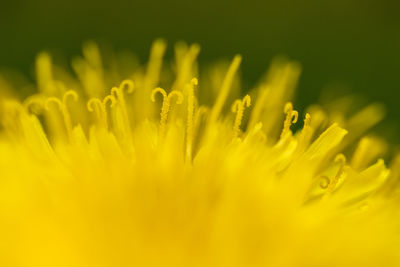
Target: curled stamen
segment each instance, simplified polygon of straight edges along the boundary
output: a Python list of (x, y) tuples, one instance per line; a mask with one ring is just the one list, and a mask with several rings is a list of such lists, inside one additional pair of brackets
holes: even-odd
[(194, 87), (198, 85), (198, 80), (197, 78), (193, 78), (187, 88), (188, 90), (188, 101), (187, 120), (186, 141), (186, 156), (188, 160), (191, 160), (192, 154), (192, 150), (194, 135), (194, 108), (195, 104)]
[(133, 81), (131, 80), (123, 80), (120, 85), (119, 87), (121, 90), (125, 90), (129, 93), (133, 93), (135, 88), (134, 85)]
[(119, 87), (113, 87), (111, 90), (111, 95), (114, 95), (116, 99), (120, 102), (120, 104), (124, 106), (125, 109), (125, 105), (124, 90), (125, 90), (129, 93), (133, 93), (135, 88), (134, 89), (134, 85), (133, 81), (129, 80), (123, 80), (120, 85)]
[(23, 103), (23, 105), (25, 109), (28, 113), (31, 112), (35, 114), (39, 114), (44, 108), (45, 100), (43, 95), (37, 94), (38, 95), (33, 95), (25, 99), (25, 100)]
[(116, 98), (115, 97), (111, 95), (107, 95), (103, 100), (103, 104), (105, 107), (107, 103), (110, 102), (110, 107), (114, 107), (117, 102)]
[(298, 112), (295, 110), (293, 110), (293, 106), (291, 102), (287, 102), (284, 108), (284, 112), (286, 115), (285, 122), (284, 120), (284, 125), (280, 138), (282, 139), (290, 130), (291, 125), (297, 122), (298, 118)]
[(97, 98), (91, 98), (87, 103), (87, 107), (90, 112), (95, 112), (101, 125), (104, 127), (107, 127), (107, 121), (105, 107), (101, 100)]
[(111, 94), (115, 96), (118, 101), (124, 105), (125, 105), (124, 91), (126, 90), (129, 93), (133, 93), (135, 88), (134, 85), (133, 81), (129, 80), (123, 80), (120, 85), (119, 87), (113, 87), (111, 90)]
[(90, 112), (94, 112), (97, 109), (102, 108), (102, 103), (100, 99), (96, 98), (91, 98), (87, 103), (87, 107)]
[(90, 112), (95, 112), (97, 116), (101, 126), (105, 128), (108, 128), (107, 116), (106, 105), (109, 101), (110, 103), (110, 107), (112, 107), (115, 105), (116, 101), (115, 97), (111, 95), (107, 95), (102, 102), (100, 99), (96, 98), (91, 98), (87, 103), (87, 107)]
[(338, 154), (335, 158), (335, 162), (340, 164), (337, 174), (334, 177), (330, 182), (327, 188), (326, 193), (328, 194), (332, 193), (335, 189), (338, 182), (344, 171), (346, 160), (345, 156), (342, 154)]
[(71, 117), (67, 107), (67, 103), (69, 98), (72, 97), (73, 100), (76, 101), (78, 100), (78, 95), (75, 91), (71, 90), (69, 90), (62, 96), (62, 101), (59, 99), (55, 97), (50, 97), (46, 99), (45, 104), (45, 108), (50, 111), (50, 104), (53, 103), (58, 107), (62, 114), (67, 132), (68, 135), (71, 140), (72, 136), (72, 126)]
[(153, 102), (157, 101), (155, 99), (155, 96), (157, 92), (161, 94), (163, 96), (163, 100), (165, 100), (168, 96), (165, 90), (159, 87), (157, 89), (156, 87), (153, 91), (152, 89), (151, 97), (151, 101)]
[(113, 87), (111, 90), (111, 95), (113, 95), (118, 101), (119, 106), (121, 109), (122, 116), (123, 120), (126, 130), (126, 132), (129, 136), (131, 132), (130, 129), (130, 124), (127, 107), (126, 104), (124, 94), (124, 90), (125, 90), (129, 93), (131, 93), (135, 90), (133, 81), (129, 80), (123, 80), (120, 85), (119, 87)]
[(170, 103), (173, 96), (177, 96), (177, 99), (176, 104), (182, 104), (184, 97), (182, 93), (178, 91), (175, 90), (171, 91), (168, 95), (168, 99)]
[(63, 104), (61, 101), (61, 100), (55, 97), (48, 97), (45, 102), (45, 108), (46, 110), (50, 110), (50, 104), (53, 103), (54, 103), (61, 112)]
[(321, 176), (320, 178), (320, 182), (319, 184), (322, 189), (327, 189), (330, 183), (330, 181), (329, 177), (325, 176)]
[(233, 129), (234, 131), (234, 136), (237, 137), (240, 133), (240, 127), (243, 116), (244, 111), (245, 107), (249, 107), (251, 103), (251, 99), (249, 95), (247, 95), (241, 100), (239, 99), (234, 102), (231, 108), (231, 111), (235, 113), (236, 113), (236, 115)]
[(168, 118), (168, 113), (170, 109), (170, 103), (173, 96), (177, 96), (177, 99), (176, 104), (181, 104), (183, 101), (183, 95), (181, 92), (174, 90), (167, 94), (165, 90), (159, 87), (153, 90), (151, 94), (151, 98), (152, 102), (155, 102), (155, 96), (158, 92), (159, 93), (163, 96), (163, 100), (162, 105), (160, 116), (161, 116), (160, 121), (160, 125), (159, 134), (161, 137), (165, 136), (166, 127), (166, 123)]
[(78, 101), (79, 96), (78, 95), (75, 91), (71, 90), (68, 90), (68, 91), (64, 93), (62, 100), (63, 104), (66, 106), (67, 102), (69, 97), (73, 97), (72, 98), (75, 102)]

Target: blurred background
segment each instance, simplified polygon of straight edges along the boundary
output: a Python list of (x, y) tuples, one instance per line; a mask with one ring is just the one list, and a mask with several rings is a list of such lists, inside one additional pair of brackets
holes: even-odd
[(301, 62), (303, 69), (295, 104), (301, 108), (318, 100), (325, 87), (363, 95), (368, 101), (379, 101), (386, 104), (388, 111), (388, 123), (398, 127), (400, 120), (399, 98), (400, 92), (400, 2), (396, 0), (334, 0), (330, 1), (314, 0), (249, 0), (245, 1), (229, 0), (204, 0), (200, 1), (168, 0), (97, 1), (71, 0), (66, 1), (42, 0), (0, 1), (0, 69), (5, 67), (20, 70), (33, 79), (34, 55), (45, 49), (61, 53), (69, 57), (80, 53), (82, 43), (87, 40), (95, 40), (111, 44), (115, 50), (128, 49), (136, 52), (143, 61), (147, 58), (151, 42), (156, 38), (161, 37), (166, 39), (170, 45), (179, 40), (190, 42), (198, 42), (202, 47), (200, 62), (205, 64), (219, 58), (232, 58), (235, 53), (241, 53), (244, 58), (241, 70), (246, 86), (251, 87), (268, 67), (273, 56), (283, 54)]

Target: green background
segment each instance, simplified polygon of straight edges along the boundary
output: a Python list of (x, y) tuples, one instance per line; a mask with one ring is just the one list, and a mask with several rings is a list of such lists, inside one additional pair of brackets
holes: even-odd
[(395, 0), (341, 0), (329, 1), (319, 0), (235, 1), (223, 0), (185, 1), (181, 0), (165, 1), (120, 1), (95, 1), (15, 0), (0, 2), (0, 67), (9, 67), (21, 70), (32, 77), (33, 64), (36, 53), (44, 49), (57, 50), (69, 56), (79, 53), (83, 41), (90, 39), (108, 42), (116, 49), (129, 49), (135, 51), (144, 60), (147, 56), (151, 42), (158, 37), (164, 37), (170, 44), (178, 40), (201, 43), (202, 49), (200, 61), (205, 62), (223, 57), (230, 58), (236, 53), (241, 53), (244, 57), (242, 72), (247, 85), (252, 85), (268, 66), (272, 57), (278, 54), (284, 54), (301, 62), (303, 67), (297, 98), (297, 106), (302, 107), (317, 100), (325, 87), (346, 88), (347, 92), (361, 94), (371, 101), (379, 101), (385, 103), (388, 109), (388, 121), (397, 126), (400, 122), (400, 111), (398, 101), (400, 93), (400, 3)]

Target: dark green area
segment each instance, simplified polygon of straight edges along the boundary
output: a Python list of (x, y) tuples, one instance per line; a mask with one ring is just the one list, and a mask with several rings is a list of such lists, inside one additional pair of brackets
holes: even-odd
[(0, 2), (0, 66), (18, 69), (31, 74), (34, 58), (37, 52), (45, 49), (55, 50), (68, 56), (79, 53), (82, 42), (89, 39), (102, 40), (112, 44), (115, 49), (127, 48), (136, 52), (144, 59), (147, 55), (151, 41), (158, 37), (162, 37), (168, 40), (170, 44), (178, 40), (201, 43), (202, 47), (200, 61), (205, 62), (223, 57), (230, 58), (236, 53), (241, 53), (244, 57), (242, 68), (243, 77), (249, 85), (255, 82), (268, 66), (272, 56), (283, 53), (303, 64), (303, 74), (300, 81), (297, 105), (302, 107), (317, 100), (322, 89), (330, 85), (338, 85), (347, 87), (349, 91), (361, 94), (370, 100), (384, 102), (388, 108), (389, 120), (396, 124), (400, 124), (400, 112), (398, 101), (400, 93), (400, 5), (398, 0), (283, 0), (269, 1), (205, 0), (201, 1), (177, 0), (92, 1), (76, 0), (63, 1), (45, 0), (14, 0)]

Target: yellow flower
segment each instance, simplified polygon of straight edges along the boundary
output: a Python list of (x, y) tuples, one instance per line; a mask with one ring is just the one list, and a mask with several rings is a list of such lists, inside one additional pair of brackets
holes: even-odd
[[(199, 74), (196, 61), (200, 46), (177, 44), (175, 64), (162, 67), (162, 59), (167, 45), (159, 40), (153, 44), (148, 65), (144, 68), (128, 55), (117, 56), (108, 61), (103, 60), (96, 45), (89, 42), (84, 48), (82, 57), (74, 59), (72, 66), (76, 73), (76, 78), (52, 62), (48, 53), (38, 55), (36, 66), (38, 94), (20, 101), (5, 94), (5, 86), (1, 87), (0, 179), (0, 266), (297, 266), (400, 266), (400, 240), (399, 191), (400, 157), (395, 157), (389, 169), (380, 158), (388, 146), (378, 137), (361, 137), (367, 130), (381, 119), (383, 114), (380, 106), (370, 105), (347, 118), (337, 105), (330, 113), (317, 106), (310, 107), (307, 114), (299, 114), (290, 102), (301, 70), (298, 63), (283, 59), (274, 60), (268, 73), (249, 95), (240, 96), (238, 70), (242, 58), (236, 55), (230, 65), (218, 64)], [(302, 129), (292, 132), (292, 124), (302, 124)]]

